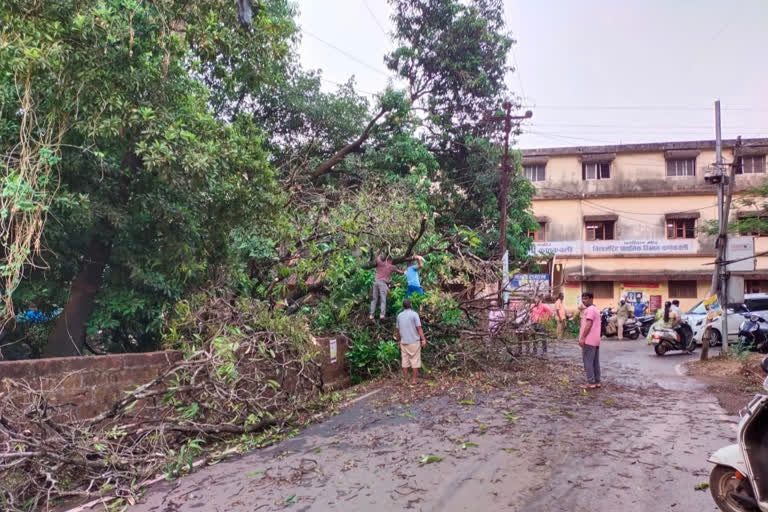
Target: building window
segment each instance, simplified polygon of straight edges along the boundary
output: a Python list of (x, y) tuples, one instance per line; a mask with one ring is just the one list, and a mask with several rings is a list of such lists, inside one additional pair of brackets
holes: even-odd
[(535, 242), (542, 242), (546, 240), (545, 231), (546, 223), (539, 223), (539, 228), (534, 231), (528, 231), (528, 236)]
[(691, 239), (695, 238), (695, 219), (676, 219), (667, 221), (667, 239), (686, 238)]
[(538, 182), (545, 181), (545, 165), (541, 164), (537, 164), (533, 165), (524, 165), (525, 176), (532, 182)]
[(697, 298), (697, 282), (694, 280), (687, 280), (683, 281), (669, 281), (668, 285), (669, 287), (669, 297), (674, 299), (677, 298)]
[(582, 174), (583, 180), (593, 180), (610, 179), (610, 163), (582, 163)]
[(745, 280), (745, 293), (768, 293), (768, 281), (764, 280)]
[(741, 168), (736, 168), (736, 174), (752, 174), (765, 173), (765, 158), (764, 154), (759, 156), (748, 156), (742, 157), (742, 163)]
[(593, 282), (586, 283), (585, 290), (594, 294), (594, 298), (613, 298), (613, 281), (597, 281)]
[(695, 176), (695, 166), (696, 158), (686, 158), (684, 159), (668, 159), (666, 162), (666, 177), (690, 177)]
[(614, 221), (600, 221), (598, 222), (588, 222), (586, 225), (586, 241), (603, 240), (614, 240)]

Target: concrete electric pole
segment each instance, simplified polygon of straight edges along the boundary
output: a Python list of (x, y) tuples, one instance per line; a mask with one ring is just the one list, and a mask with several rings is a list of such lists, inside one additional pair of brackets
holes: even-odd
[(529, 109), (523, 116), (515, 116), (511, 115), (512, 104), (506, 101), (503, 105), (505, 114), (501, 116), (491, 116), (488, 121), (503, 121), (505, 135), (504, 150), (500, 172), (500, 183), (501, 181), (499, 206), (500, 212), (500, 251), (499, 255), (502, 259), (507, 250), (506, 238), (507, 226), (507, 196), (509, 184), (509, 138), (512, 127), (512, 121), (532, 118), (533, 113)]
[[(734, 162), (730, 165), (726, 166), (723, 161), (722, 150), (721, 121), (720, 101), (718, 99), (715, 103), (715, 142), (716, 160), (713, 173), (705, 177), (706, 181), (717, 186), (718, 235), (716, 241), (717, 256), (713, 273), (710, 295), (717, 294), (719, 303), (722, 309), (723, 326), (721, 326), (723, 351), (728, 351), (728, 293), (729, 275), (727, 262), (728, 228), (729, 217), (736, 169), (739, 164), (740, 158), (734, 158)], [(708, 347), (708, 342), (702, 351), (702, 358), (706, 358), (706, 354)], [(734, 153), (738, 153), (741, 142), (739, 138)]]

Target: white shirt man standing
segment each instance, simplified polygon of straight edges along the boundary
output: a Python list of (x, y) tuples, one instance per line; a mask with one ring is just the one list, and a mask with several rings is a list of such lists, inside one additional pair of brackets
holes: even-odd
[(403, 371), (404, 382), (408, 383), (408, 368), (412, 368), (412, 376), (411, 383), (415, 385), (417, 381), (418, 370), (421, 366), (421, 348), (425, 346), (427, 342), (421, 326), (419, 315), (412, 308), (412, 302), (408, 299), (404, 299), (403, 304), (404, 309), (397, 317), (397, 328), (396, 335), (399, 345), (401, 353), (401, 364)]

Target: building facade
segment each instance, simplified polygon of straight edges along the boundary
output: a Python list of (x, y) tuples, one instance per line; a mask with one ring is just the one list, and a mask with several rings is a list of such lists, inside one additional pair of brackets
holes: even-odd
[[(717, 187), (707, 182), (705, 176), (715, 161), (715, 141), (682, 142), (532, 149), (522, 151), (524, 172), (538, 190), (532, 205), (540, 228), (533, 234), (534, 252), (553, 256), (553, 291), (563, 290), (569, 309), (576, 306), (582, 291), (592, 290), (597, 306), (616, 305), (622, 296), (657, 305), (666, 300), (679, 299), (684, 310), (709, 294), (715, 255), (715, 237), (704, 234), (701, 228), (717, 217)], [(740, 147), (735, 140), (723, 140), (723, 156), (726, 163), (741, 161), (735, 180), (735, 196), (766, 181), (767, 139), (742, 139)], [(754, 269), (739, 272), (745, 277), (745, 292), (768, 291), (768, 256), (756, 257)], [(753, 243), (755, 254), (768, 250), (768, 238), (758, 233), (742, 233), (745, 242)], [(731, 217), (760, 215), (758, 208), (734, 204)]]

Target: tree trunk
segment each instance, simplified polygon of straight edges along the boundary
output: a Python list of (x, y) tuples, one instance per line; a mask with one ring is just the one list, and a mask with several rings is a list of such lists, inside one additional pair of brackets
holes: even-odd
[(82, 268), (72, 283), (70, 294), (63, 312), (59, 316), (43, 353), (43, 357), (61, 357), (82, 355), (85, 336), (86, 325), (94, 308), (94, 298), (101, 284), (103, 272), (110, 255), (110, 244), (97, 234), (93, 236), (88, 246)]

